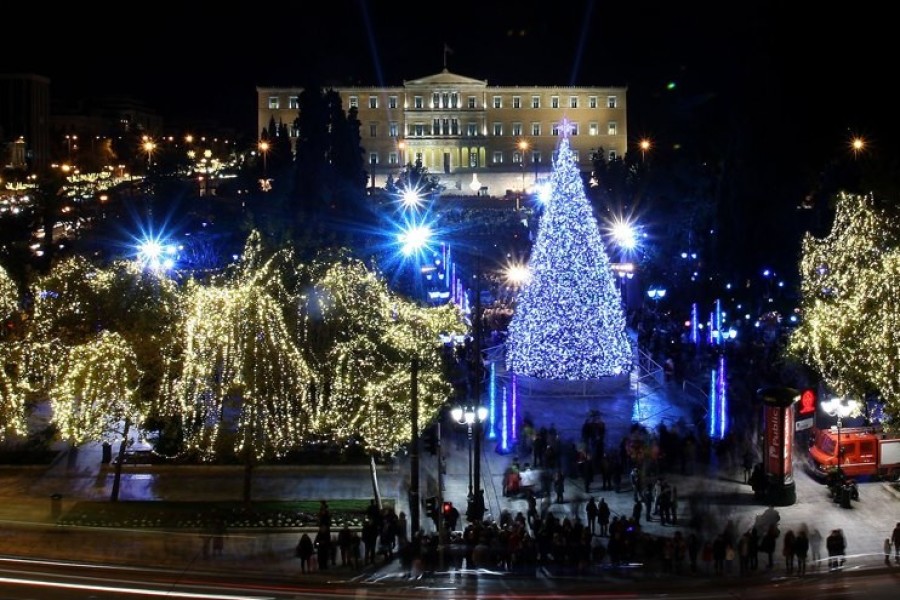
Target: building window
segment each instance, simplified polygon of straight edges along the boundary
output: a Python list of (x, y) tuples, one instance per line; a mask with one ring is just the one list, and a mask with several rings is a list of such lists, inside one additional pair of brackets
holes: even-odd
[(377, 124), (375, 123), (371, 123), (369, 129), (370, 127), (370, 137), (377, 137)]
[(572, 150), (574, 160), (576, 163), (580, 161), (580, 157), (579, 152), (578, 150)]
[(568, 124), (569, 134), (571, 136), (577, 136), (579, 132), (579, 128), (578, 124), (573, 122), (569, 122)]
[(578, 97), (576, 96), (571, 96), (570, 99), (569, 104), (571, 109), (577, 109), (578, 107)]
[(503, 155), (502, 151), (494, 151), (493, 154), (493, 160), (494, 164), (502, 164), (503, 160)]
[(617, 134), (617, 123), (614, 121), (609, 121), (608, 124), (607, 135), (614, 136)]
[(391, 122), (389, 125), (389, 133), (390, 137), (395, 137), (395, 138), (399, 136), (399, 126), (397, 122)]
[(268, 108), (271, 109), (278, 109), (279, 107), (279, 97), (277, 96), (269, 96), (268, 99)]
[(416, 152), (415, 155), (415, 163), (418, 164), (422, 164), (423, 162), (423, 154), (420, 152)]
[(590, 96), (589, 99), (589, 108), (594, 109), (598, 108), (598, 98), (595, 96)]
[(558, 123), (553, 123), (551, 127), (551, 133), (554, 137), (558, 137), (559, 136), (560, 128), (560, 124)]
[(594, 136), (598, 135), (599, 129), (598, 124), (595, 122), (591, 122), (589, 125), (589, 135)]
[(617, 154), (615, 150), (611, 150), (609, 153), (609, 161), (613, 161), (617, 159)]
[(541, 134), (541, 127), (540, 123), (532, 123), (531, 128), (531, 135), (534, 136), (540, 136)]
[(467, 126), (467, 136), (473, 137), (477, 135), (477, 124), (475, 123), (468, 123)]
[(534, 151), (532, 154), (532, 162), (535, 164), (539, 164), (542, 162), (542, 158), (541, 153), (540, 151)]
[(477, 150), (472, 149), (469, 154), (469, 167), (475, 168), (479, 166), (478, 155)]
[(454, 109), (459, 107), (459, 93), (457, 92), (452, 92), (451, 95), (451, 108), (455, 108)]
[(612, 109), (617, 108), (617, 97), (615, 96), (608, 96), (607, 101), (607, 108), (611, 108)]
[(417, 109), (422, 109), (424, 105), (423, 104), (423, 97), (421, 96), (415, 96), (414, 99), (414, 108)]
[(513, 96), (512, 100), (513, 106), (513, 108), (517, 109), (521, 108), (521, 97), (519, 96)]
[(396, 152), (390, 152), (389, 155), (389, 164), (394, 165), (398, 164), (399, 162), (398, 153)]
[(512, 126), (512, 135), (515, 136), (521, 136), (522, 134), (522, 123), (513, 123)]
[(299, 129), (296, 125), (292, 125), (289, 132), (289, 136), (295, 138), (299, 136)]
[(532, 96), (532, 103), (531, 101), (532, 108), (540, 108), (541, 103), (540, 100), (540, 96)]
[(378, 154), (375, 152), (371, 152), (369, 156), (369, 163), (372, 165), (377, 165), (378, 163)]
[(377, 96), (370, 96), (368, 100), (368, 106), (370, 109), (374, 109), (378, 108), (378, 100)]
[(434, 92), (433, 95), (431, 108), (435, 109), (440, 107), (440, 93), (438, 92)]
[(450, 122), (451, 124), (451, 129), (450, 133), (455, 136), (459, 135), (459, 123), (457, 118), (452, 118)]
[(559, 107), (559, 97), (557, 96), (552, 96), (551, 99), (551, 108), (556, 109), (560, 108)]
[(297, 96), (290, 96), (288, 99), (288, 108), (291, 109), (299, 109), (299, 100)]
[(359, 104), (359, 100), (357, 96), (351, 96), (350, 95), (348, 104), (349, 108), (358, 108)]
[(389, 96), (388, 101), (388, 107), (391, 109), (396, 109), (398, 106), (398, 100), (397, 96)]
[(500, 96), (494, 96), (493, 99), (493, 108), (497, 109), (502, 108), (502, 97)]
[(424, 124), (420, 123), (416, 123), (414, 126), (414, 136), (419, 137), (420, 137), (424, 136)]
[(522, 164), (522, 156), (519, 151), (515, 151), (512, 155), (512, 162), (515, 164)]
[(494, 123), (493, 126), (493, 135), (495, 136), (499, 136), (503, 135), (502, 130), (503, 132), (502, 123)]
[(467, 105), (469, 109), (475, 109), (477, 106), (477, 100), (475, 96), (469, 96), (467, 101)]
[(435, 118), (434, 120), (433, 118), (432, 133), (434, 135), (438, 135), (441, 133), (440, 124), (441, 123), (440, 119)]

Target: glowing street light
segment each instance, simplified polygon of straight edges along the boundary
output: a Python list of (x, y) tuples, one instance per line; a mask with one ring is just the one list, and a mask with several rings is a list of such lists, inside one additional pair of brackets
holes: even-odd
[(831, 416), (837, 418), (837, 468), (841, 470), (841, 464), (844, 453), (841, 444), (841, 437), (842, 423), (843, 419), (856, 413), (860, 407), (858, 401), (835, 397), (821, 403), (820, 405), (825, 412)]
[(525, 194), (526, 190), (525, 183), (526, 153), (529, 147), (528, 141), (520, 140), (518, 146), (520, 153), (520, 162), (522, 181), (522, 186), (521, 193), (517, 198), (517, 204), (516, 209), (520, 210), (520, 200)]
[[(483, 406), (456, 406), (451, 409), (451, 418), (459, 424), (466, 426), (468, 441), (468, 498), (470, 503), (475, 500), (480, 489), (480, 484), (473, 475), (473, 439), (480, 441), (480, 426), (488, 417), (488, 409)], [(474, 460), (480, 461), (480, 443), (478, 454)], [(480, 467), (476, 470), (480, 473)]]
[(147, 153), (147, 172), (149, 173), (151, 165), (152, 158), (152, 154), (156, 148), (156, 144), (151, 140), (145, 136), (142, 146), (143, 150)]
[(267, 154), (270, 149), (270, 145), (268, 141), (263, 140), (258, 143), (258, 148), (263, 157), (264, 173), (264, 177), (267, 173)]
[(639, 140), (639, 147), (641, 151), (642, 157), (642, 163), (645, 159), (645, 156), (647, 151), (651, 150), (652, 145), (650, 140), (646, 138)]

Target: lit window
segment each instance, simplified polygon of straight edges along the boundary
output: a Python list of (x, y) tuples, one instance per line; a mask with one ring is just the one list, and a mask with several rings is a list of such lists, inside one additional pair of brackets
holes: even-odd
[(424, 124), (420, 123), (416, 123), (414, 126), (414, 135), (418, 137), (424, 136)]
[(551, 127), (551, 134), (554, 136), (559, 136), (560, 130), (560, 125), (557, 123), (553, 123)]
[(378, 154), (375, 152), (371, 152), (369, 156), (369, 163), (372, 165), (377, 165), (378, 163)]
[(398, 164), (399, 162), (398, 153), (396, 152), (390, 152), (389, 155), (389, 164), (394, 165)]
[(493, 126), (493, 135), (497, 136), (501, 136), (503, 133), (502, 123), (494, 123)]
[(512, 107), (517, 109), (521, 108), (521, 97), (517, 96), (513, 96), (512, 101), (513, 105), (514, 106)]
[(532, 162), (536, 164), (540, 164), (542, 161), (541, 152), (539, 151), (534, 151), (532, 154)]
[(469, 109), (475, 109), (477, 106), (477, 100), (475, 96), (469, 96), (468, 98), (467, 105)]
[(399, 126), (397, 122), (391, 122), (389, 125), (389, 133), (390, 137), (398, 137)]
[(288, 100), (288, 107), (291, 109), (299, 109), (299, 100), (297, 96), (290, 96)]
[(599, 129), (597, 122), (593, 122), (589, 124), (589, 135), (594, 136), (598, 135)]
[(474, 150), (469, 152), (469, 166), (472, 167), (477, 167), (479, 166), (478, 155), (477, 151)]
[(378, 100), (377, 96), (370, 96), (368, 101), (368, 105), (370, 109), (374, 109), (378, 108)]
[(522, 123), (513, 123), (512, 126), (512, 135), (515, 136), (521, 136), (522, 134)]
[(575, 162), (579, 162), (580, 159), (578, 158), (580, 157), (579, 152), (578, 150), (572, 150), (573, 157)]
[(278, 109), (279, 107), (279, 97), (277, 96), (269, 96), (268, 101), (268, 108), (271, 109)]
[(396, 109), (398, 106), (398, 100), (397, 96), (389, 96), (388, 101), (388, 107), (391, 109)]
[(540, 100), (540, 96), (532, 96), (532, 108), (540, 108), (541, 103)]
[(578, 97), (576, 96), (572, 96), (571, 95), (569, 104), (571, 109), (577, 109), (578, 107)]
[(519, 151), (515, 151), (512, 155), (512, 162), (515, 164), (521, 164), (522, 162), (522, 156)]
[(558, 109), (559, 107), (559, 98), (558, 96), (554, 96), (552, 97), (551, 98), (551, 108)]
[(493, 108), (497, 109), (502, 108), (502, 100), (501, 96), (494, 96), (493, 99)]
[(617, 156), (617, 155), (616, 151), (612, 150), (609, 153), (609, 160), (611, 161), (616, 160)]
[(299, 136), (299, 127), (293, 125), (290, 127), (290, 131), (289, 133), (290, 137), (294, 137), (295, 138)]
[(534, 136), (540, 136), (541, 134), (541, 127), (540, 123), (532, 123), (531, 128), (531, 135)]
[(440, 93), (436, 92), (434, 92), (432, 98), (432, 108), (439, 108), (440, 106)]
[(579, 131), (579, 127), (577, 123), (570, 122), (568, 125), (569, 129), (569, 132), (570, 136), (577, 136)]
[(472, 137), (477, 135), (477, 124), (475, 123), (468, 123), (467, 126), (467, 136), (468, 136)]
[(377, 137), (377, 124), (375, 123), (371, 123), (370, 126), (370, 137)]
[(421, 96), (415, 96), (414, 99), (414, 108), (417, 109), (422, 109), (423, 107), (423, 97)]
[(608, 126), (607, 135), (614, 136), (617, 134), (617, 123), (613, 121), (609, 121), (611, 122), (608, 122)]
[(612, 109), (617, 108), (617, 97), (615, 96), (608, 96), (607, 101), (607, 108), (611, 108)]
[(598, 108), (598, 98), (595, 96), (590, 96), (589, 99), (589, 108), (594, 109)]
[(358, 108), (359, 106), (359, 100), (357, 96), (350, 96), (349, 99), (348, 104), (349, 108)]
[(501, 164), (503, 161), (503, 155), (502, 151), (494, 151), (493, 154), (493, 160), (494, 164)]

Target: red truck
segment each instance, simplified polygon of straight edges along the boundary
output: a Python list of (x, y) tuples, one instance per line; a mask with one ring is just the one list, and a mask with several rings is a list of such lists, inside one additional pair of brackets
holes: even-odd
[(900, 477), (900, 438), (894, 438), (878, 430), (869, 427), (853, 428), (841, 428), (839, 434), (837, 426), (829, 429), (815, 429), (808, 455), (809, 466), (812, 473), (817, 477), (826, 478), (831, 470), (838, 465), (838, 437), (842, 448), (840, 466), (846, 477), (857, 479), (874, 478), (895, 481)]

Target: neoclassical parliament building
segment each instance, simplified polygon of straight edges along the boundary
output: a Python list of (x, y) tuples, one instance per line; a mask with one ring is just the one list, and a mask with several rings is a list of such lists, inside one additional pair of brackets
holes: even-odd
[[(407, 164), (419, 160), (432, 173), (438, 175), (448, 194), (470, 195), (485, 194), (496, 196), (528, 190), (548, 176), (563, 122), (569, 130), (571, 145), (583, 170), (591, 170), (591, 155), (602, 149), (608, 158), (621, 157), (627, 150), (626, 87), (506, 87), (490, 86), (487, 81), (461, 76), (444, 69), (442, 73), (407, 81), (396, 87), (336, 87), (345, 108), (357, 107), (367, 169), (374, 179), (369, 185), (382, 186), (389, 174), (394, 176)], [(294, 122), (298, 114), (298, 99), (303, 88), (258, 86), (258, 132), (268, 126), (271, 119), (286, 126), (295, 139)]]

